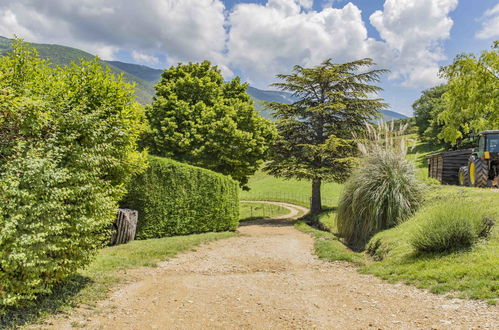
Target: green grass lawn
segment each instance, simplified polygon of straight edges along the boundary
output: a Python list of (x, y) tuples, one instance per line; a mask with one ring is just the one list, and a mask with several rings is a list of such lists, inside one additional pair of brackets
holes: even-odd
[(286, 208), (276, 205), (268, 204), (264, 203), (244, 202), (240, 202), (240, 221), (246, 221), (250, 220), (259, 219), (284, 215), (288, 214), (290, 211)]
[(95, 259), (87, 268), (72, 276), (64, 283), (55, 289), (52, 295), (41, 297), (30, 306), (8, 311), (6, 315), (0, 317), (0, 329), (16, 327), (41, 320), (46, 316), (70, 309), (79, 305), (93, 306), (97, 301), (106, 297), (112, 288), (126, 280), (123, 274), (123, 270), (146, 266), (155, 266), (158, 262), (167, 260), (180, 252), (192, 249), (199, 245), (216, 240), (232, 237), (238, 235), (233, 232), (222, 232), (218, 233), (209, 233), (136, 241), (124, 245), (102, 248)]
[[(306, 207), (310, 207), (311, 187), (311, 182), (304, 180), (287, 180), (280, 178), (276, 178), (262, 172), (259, 172), (250, 178), (249, 185), (251, 191), (241, 191), (240, 200), (258, 200), (279, 201), (292, 203)], [(325, 207), (335, 207), (341, 192), (342, 185), (335, 183), (324, 183), (322, 186), (322, 202)]]
[(481, 299), (493, 304), (499, 303), (499, 192), (488, 189), (464, 188), (453, 186), (433, 186), (432, 190), (427, 194), (425, 204), (420, 212), (439, 205), (459, 201), (475, 204), (477, 209), (486, 210), (487, 215), (497, 221), (489, 237), (481, 240), (473, 248), (445, 253), (422, 254), (416, 252), (410, 243), (411, 236), (418, 228), (421, 217), (417, 214), (407, 221), (394, 228), (379, 233), (371, 239), (370, 246), (376, 246), (376, 252), (371, 256), (366, 253), (356, 253), (344, 245), (336, 235), (335, 211), (324, 212), (320, 216), (320, 220), (331, 232), (329, 233), (315, 229), (302, 222), (295, 224), (296, 228), (312, 235), (315, 239), (315, 254), (323, 260), (332, 261), (340, 260), (353, 262), (362, 266), (358, 269), (362, 272), (375, 275), (391, 282), (401, 282), (429, 290), (434, 293), (444, 293), (452, 297)]
[(374, 257), (382, 260), (373, 262), (361, 269), (362, 272), (371, 273), (393, 282), (402, 282), (422, 288), (426, 288), (435, 293), (449, 293), (458, 297), (465, 298), (483, 299), (496, 304), (499, 300), (499, 226), (497, 222), (499, 218), (499, 192), (488, 189), (462, 188), (454, 186), (440, 186), (428, 194), (426, 203), (420, 213), (443, 204), (454, 204), (458, 201), (475, 204), (478, 210), (486, 212), (489, 217), (496, 219), (496, 224), (493, 228), (488, 239), (481, 240), (470, 249), (453, 251), (448, 253), (421, 254), (416, 252), (410, 244), (410, 238), (418, 227), (422, 217), (415, 216), (397, 227), (379, 233), (371, 239), (370, 246), (376, 246)]

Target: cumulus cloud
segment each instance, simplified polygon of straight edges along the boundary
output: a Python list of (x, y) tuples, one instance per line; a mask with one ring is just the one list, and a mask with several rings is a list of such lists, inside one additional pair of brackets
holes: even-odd
[(248, 4), (238, 4), (230, 14), (228, 22), (230, 29), (230, 33), (227, 47), (229, 52), (228, 56), (230, 65), (237, 67), (257, 83), (273, 80), (276, 73), (289, 72), (293, 65), (297, 64), (305, 66), (315, 65), (329, 57), (333, 57), (337, 61), (352, 59), (367, 56), (370, 45), (377, 42), (367, 37), (367, 30), (361, 17), (361, 12), (358, 7), (350, 3), (339, 9), (328, 7), (318, 12), (309, 10), (301, 2), (290, 0), (269, 0), (266, 5)]
[(481, 30), (475, 35), (479, 39), (490, 39), (495, 38), (499, 36), (499, 3), (496, 6), (486, 11), (483, 16), (484, 21), (482, 24)]
[(440, 44), (442, 40), (449, 38), (453, 22), (448, 14), (457, 7), (458, 0), (386, 0), (382, 11), (377, 11), (370, 16), (370, 22), (378, 31), (386, 44), (385, 48), (389, 55), (384, 55), (384, 62), (389, 61), (394, 67), (391, 79), (402, 78), (405, 85), (415, 87), (424, 87), (434, 85), (440, 82), (438, 75), (438, 62), (446, 58)]
[[(369, 22), (364, 22), (359, 8), (355, 5), (342, 0), (323, 0), (324, 8), (314, 11), (314, 0), (268, 0), (265, 4), (243, 3), (236, 5), (231, 12), (227, 12), (222, 0), (144, 0), (140, 1), (102, 0), (0, 0), (0, 34), (9, 37), (15, 34), (34, 42), (57, 43), (80, 48), (99, 55), (105, 59), (113, 59), (119, 51), (128, 51), (137, 62), (156, 65), (160, 60), (151, 54), (165, 55), (167, 66), (180, 61), (197, 61), (209, 59), (219, 66), (227, 79), (232, 75), (232, 69), (255, 85), (262, 87), (275, 80), (275, 74), (289, 72), (295, 64), (306, 66), (315, 65), (330, 57), (337, 62), (346, 61), (372, 56), (382, 67), (392, 69), (391, 79), (413, 87), (427, 87), (438, 82), (438, 63), (445, 58), (440, 42), (448, 37), (453, 23), (448, 14), (457, 6), (457, 0), (386, 0), (383, 9), (372, 14)], [(367, 27), (369, 23), (379, 32), (380, 40), (369, 37)], [(498, 12), (493, 9), (487, 16), (492, 20)], [(483, 31), (479, 37), (491, 34)]]
[(335, 61), (347, 61), (369, 56), (374, 58), (381, 66), (390, 68), (392, 72), (390, 78), (401, 80), (405, 85), (413, 87), (426, 87), (438, 83), (438, 63), (445, 58), (440, 42), (449, 37), (453, 21), (448, 15), (457, 5), (457, 0), (386, 0), (383, 9), (371, 14), (370, 23), (379, 31), (382, 41), (369, 38), (365, 24), (362, 19), (360, 9), (350, 2), (341, 8), (324, 7), (321, 11), (312, 11), (303, 1), (289, 0), (269, 0), (265, 5), (249, 4), (238, 4), (231, 13), (228, 20), (230, 31), (228, 44), (229, 56), (229, 63), (241, 70), (256, 83), (271, 80), (276, 73), (289, 71), (294, 64), (306, 65), (314, 65), (331, 56)]
[(20, 25), (15, 14), (11, 10), (7, 9), (5, 10), (0, 10), (0, 35), (7, 36), (16, 35), (20, 37), (23, 36), (26, 38), (33, 39), (34, 37), (32, 33), (24, 27)]
[(137, 62), (147, 64), (155, 65), (160, 64), (160, 60), (157, 57), (143, 53), (139, 51), (134, 50), (133, 52), (132, 50), (132, 58)]
[(49, 1), (27, 0), (1, 0), (0, 5), (0, 30), (2, 34), (9, 37), (15, 33), (31, 41), (59, 43), (79, 47), (85, 50), (111, 57), (118, 50), (140, 49), (141, 52), (162, 52), (174, 60), (197, 60), (208, 59), (222, 63), (222, 55), (225, 45), (226, 32), (224, 28), (224, 4), (219, 0), (150, 0), (132, 1), (110, 0), (106, 1), (96, 0), (77, 1), (73, 0), (53, 0)]

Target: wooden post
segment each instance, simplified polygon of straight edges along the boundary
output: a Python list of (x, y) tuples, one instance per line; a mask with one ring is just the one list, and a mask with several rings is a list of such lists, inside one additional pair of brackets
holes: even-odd
[(113, 225), (113, 230), (110, 243), (112, 245), (124, 244), (134, 240), (135, 237), (138, 218), (138, 211), (127, 209), (119, 209), (117, 213), (116, 221)]

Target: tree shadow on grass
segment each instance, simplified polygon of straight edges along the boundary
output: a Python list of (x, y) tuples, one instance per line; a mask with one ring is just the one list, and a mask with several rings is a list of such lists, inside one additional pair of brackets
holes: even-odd
[(77, 305), (74, 298), (79, 294), (79, 292), (92, 282), (90, 278), (76, 274), (71, 276), (62, 283), (54, 288), (51, 294), (41, 296), (26, 306), (14, 308), (8, 308), (4, 310), (0, 310), (0, 329), (12, 329), (20, 327), (27, 324), (35, 322), (39, 319), (44, 316), (58, 313), (65, 307)]
[(293, 226), (296, 221), (295, 219), (281, 219), (263, 218), (259, 217), (259, 218), (252, 220), (248, 220), (240, 223), (239, 227), (242, 227), (256, 225), (270, 227), (288, 227)]

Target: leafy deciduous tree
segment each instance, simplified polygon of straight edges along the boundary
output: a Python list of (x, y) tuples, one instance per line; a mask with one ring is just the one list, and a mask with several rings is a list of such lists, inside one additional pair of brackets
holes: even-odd
[(483, 51), (479, 58), (472, 54), (462, 54), (456, 57), (453, 63), (441, 69), (442, 76), (448, 79), (448, 90), (443, 96), (446, 103), (445, 110), (440, 113), (438, 117), (445, 125), (438, 137), (450, 143), (454, 144), (466, 134), (475, 134), (480, 131), (499, 127), (499, 41), (495, 41), (491, 51)]
[(54, 285), (88, 263), (105, 238), (106, 229), (114, 219), (119, 200), (124, 194), (124, 186), (133, 174), (145, 166), (144, 154), (137, 152), (137, 140), (145, 126), (143, 108), (134, 101), (132, 86), (102, 69), (97, 60), (61, 68), (55, 68), (37, 58), (36, 51), (29, 49), (20, 41), (16, 41), (11, 54), (0, 58), (0, 316), (4, 306), (12, 306), (43, 293), (49, 293)]
[(421, 97), (412, 104), (418, 130), (418, 135), (422, 138), (429, 141), (434, 144), (440, 144), (441, 140), (437, 137), (444, 125), (438, 121), (438, 116), (445, 108), (445, 102), (442, 96), (446, 91), (447, 89), (446, 85), (440, 85), (423, 91)]
[(156, 85), (156, 95), (146, 114), (151, 126), (151, 131), (146, 143), (153, 154), (172, 158), (179, 161), (206, 168), (226, 175), (230, 175), (245, 188), (249, 177), (254, 173), (262, 163), (276, 134), (273, 123), (259, 116), (250, 97), (246, 92), (247, 84), (242, 84), (238, 78), (225, 83), (218, 68), (205, 61), (201, 63), (180, 64), (163, 72), (161, 81)]
[(311, 68), (295, 66), (292, 74), (277, 76), (285, 82), (273, 84), (282, 90), (290, 92), (300, 100), (292, 104), (283, 104), (272, 102), (267, 104), (274, 112), (280, 137), (272, 148), (271, 160), (266, 166), (266, 171), (278, 177), (312, 180), (312, 190), (311, 211), (316, 212), (321, 211), (321, 184), (323, 180), (341, 182), (349, 176), (356, 153), (355, 145), (352, 140), (355, 134), (364, 129), (364, 122), (378, 116), (378, 110), (386, 106), (380, 98), (370, 98), (371, 95), (382, 89), (370, 83), (379, 81), (380, 75), (387, 71), (377, 69), (362, 71), (375, 64), (370, 58), (335, 65), (330, 59), (315, 67)]

